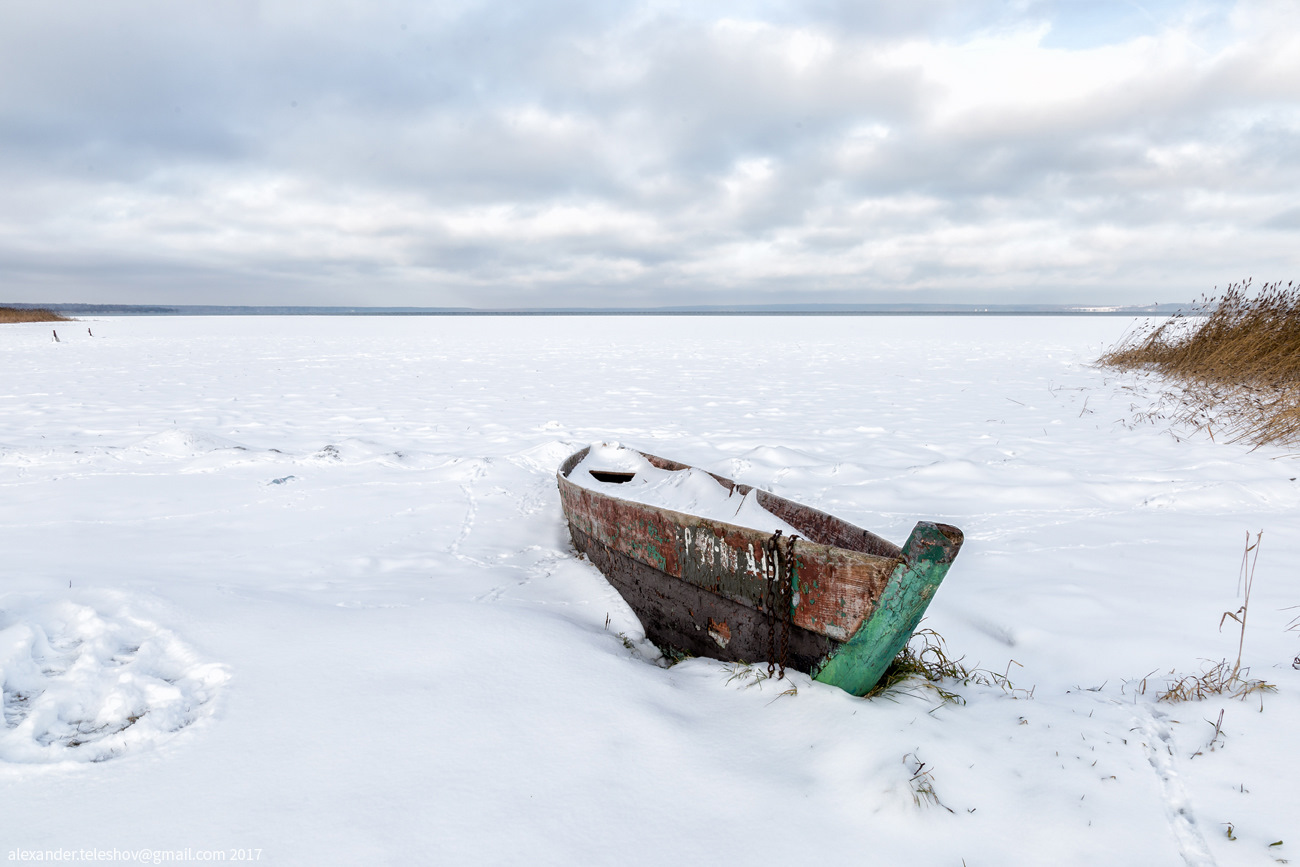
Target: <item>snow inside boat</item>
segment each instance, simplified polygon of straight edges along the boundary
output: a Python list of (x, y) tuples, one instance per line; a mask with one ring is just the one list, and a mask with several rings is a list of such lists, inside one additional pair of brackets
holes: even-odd
[(699, 656), (790, 667), (859, 696), (870, 691), (912, 634), (963, 542), (962, 532), (954, 526), (920, 521), (901, 548), (870, 532), (815, 509), (690, 466), (616, 445), (586, 447), (568, 458), (556, 474), (561, 500), (574, 546), (589, 557), (639, 616), (648, 638), (660, 646)]

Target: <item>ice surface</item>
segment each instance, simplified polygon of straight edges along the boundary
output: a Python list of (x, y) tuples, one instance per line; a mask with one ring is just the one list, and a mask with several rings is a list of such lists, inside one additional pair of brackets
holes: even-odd
[[(0, 658), (6, 695), (0, 741), (0, 816), (6, 847), (260, 848), (270, 864), (858, 864), (1268, 864), (1295, 857), (1299, 634), (1285, 631), (1298, 603), (1300, 463), (1285, 451), (1232, 445), (1132, 418), (1153, 403), (1153, 379), (1098, 370), (1090, 362), (1131, 324), (1120, 318), (202, 318), (104, 318), (55, 345), (43, 325), (0, 325)], [(961, 526), (967, 541), (925, 620), (965, 662), (1008, 673), (1019, 692), (951, 683), (963, 706), (920, 687), (866, 702), (798, 675), (773, 683), (705, 658), (661, 668), (622, 599), (569, 547), (553, 477), (563, 459), (590, 442), (617, 442), (779, 493), (900, 541), (922, 517)], [(1236, 655), (1237, 635), (1219, 619), (1239, 606), (1237, 575), (1246, 531), (1264, 530), (1244, 661), (1280, 689), (1262, 700), (1156, 704), (1169, 672)], [(1221, 709), (1224, 735), (1209, 749)]]

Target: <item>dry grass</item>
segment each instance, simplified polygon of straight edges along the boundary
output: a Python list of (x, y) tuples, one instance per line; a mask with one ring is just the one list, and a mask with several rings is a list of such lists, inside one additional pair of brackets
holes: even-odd
[[(895, 692), (915, 692), (917, 686), (936, 693), (943, 703), (965, 704), (964, 698), (946, 687), (960, 685), (996, 686), (1014, 698), (1033, 699), (1034, 688), (1025, 689), (1014, 686), (1009, 679), (1011, 665), (1021, 665), (1013, 660), (1009, 660), (1006, 672), (1000, 673), (980, 668), (969, 668), (963, 664), (964, 657), (954, 659), (949, 656), (944, 638), (932, 628), (918, 629), (907, 644), (891, 663), (875, 687), (866, 694), (865, 698), (884, 697), (890, 699)], [(736, 683), (745, 688), (764, 684), (767, 680), (782, 681), (784, 677), (768, 673), (764, 666), (741, 662), (727, 663), (724, 669), (728, 675), (727, 684)], [(798, 688), (790, 687), (776, 697), (797, 696)]]
[[(1123, 367), (1152, 367), (1165, 374), (1183, 379), (1223, 385), (1252, 385), (1262, 387), (1280, 387), (1300, 383), (1300, 285), (1265, 284), (1257, 295), (1250, 297), (1250, 281), (1231, 285), (1220, 298), (1202, 299), (1189, 318), (1181, 313), (1145, 332), (1139, 332), (1107, 352), (1101, 359), (1106, 364)], [(1190, 322), (1191, 317), (1204, 319), (1198, 323)]]
[(1235, 663), (1229, 663), (1226, 659), (1216, 663), (1209, 663), (1199, 674), (1178, 676), (1168, 684), (1168, 688), (1157, 697), (1159, 701), (1189, 701), (1224, 695), (1245, 700), (1248, 696), (1276, 691), (1276, 686), (1265, 681), (1251, 678), (1249, 668), (1243, 666), (1242, 660), (1250, 598), (1262, 534), (1261, 530), (1252, 543), (1248, 532), (1239, 577), (1239, 592), (1243, 592), (1243, 604), (1235, 611), (1224, 612), (1221, 618), (1220, 631), (1229, 618), (1239, 624), (1239, 649)]
[(23, 309), (4, 307), (0, 307), (0, 323), (51, 322), (72, 321), (67, 317), (48, 309), (41, 308)]
[(1006, 672), (1000, 673), (980, 668), (969, 668), (964, 665), (964, 657), (953, 659), (949, 656), (944, 638), (934, 630), (926, 628), (917, 630), (907, 644), (891, 663), (877, 685), (866, 696), (873, 697), (915, 684), (923, 684), (933, 690), (945, 703), (964, 704), (964, 699), (958, 694), (944, 687), (944, 683), (967, 685), (996, 686), (1014, 697), (1030, 699), (1035, 689), (1016, 688), (1009, 679), (1010, 665), (1021, 665), (1010, 659)]
[(913, 803), (919, 808), (938, 805), (951, 813), (955, 812), (940, 800), (934, 786), (934, 776), (927, 763), (923, 762), (916, 753), (909, 753), (904, 755), (903, 762), (911, 774), (909, 781)]
[(1176, 676), (1158, 696), (1156, 700), (1165, 702), (1198, 701), (1215, 696), (1226, 696), (1243, 700), (1252, 695), (1277, 691), (1277, 686), (1266, 681), (1249, 677), (1250, 668), (1243, 668), (1223, 660), (1217, 663), (1207, 662), (1205, 668), (1198, 674)]
[(1300, 284), (1265, 283), (1258, 292), (1252, 292), (1250, 280), (1230, 285), (1222, 297), (1202, 299), (1190, 314), (1181, 314), (1130, 334), (1101, 356), (1099, 363), (1121, 369), (1155, 371), (1178, 384), (1173, 419), (1230, 439), (1262, 443), (1300, 444)]

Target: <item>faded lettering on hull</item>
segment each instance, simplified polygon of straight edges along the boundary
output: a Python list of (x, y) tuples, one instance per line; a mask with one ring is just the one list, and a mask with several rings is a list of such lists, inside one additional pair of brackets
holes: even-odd
[[(765, 610), (768, 533), (626, 500), (576, 485), (566, 476), (586, 454), (586, 449), (570, 457), (556, 474), (562, 502), (575, 546), (589, 555), (638, 614), (651, 640), (695, 653), (730, 660), (758, 661), (771, 653), (772, 621)], [(760, 504), (803, 535), (796, 543), (789, 612), (776, 612), (779, 618), (790, 617), (788, 665), (860, 696), (872, 688), (891, 659), (907, 641), (962, 544), (960, 529), (921, 521), (902, 548), (842, 520), (764, 491), (757, 491)], [(718, 483), (743, 496), (753, 489), (714, 475)], [(664, 469), (683, 469), (687, 466), (646, 454), (652, 464)]]
[[(560, 476), (561, 497), (571, 524), (602, 544), (672, 576), (758, 609), (765, 597), (767, 555), (762, 545), (770, 534), (604, 495), (579, 486)], [(873, 606), (886, 584), (898, 558), (847, 550), (800, 538), (796, 548), (794, 623), (842, 642), (871, 614)]]

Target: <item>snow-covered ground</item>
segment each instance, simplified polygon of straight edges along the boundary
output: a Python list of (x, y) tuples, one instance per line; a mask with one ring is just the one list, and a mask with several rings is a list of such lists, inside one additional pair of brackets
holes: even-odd
[[(1300, 460), (1282, 451), (1227, 444), (1131, 420), (1150, 401), (1151, 380), (1116, 376), (1089, 363), (1131, 323), (1117, 318), (174, 318), (105, 318), (61, 325), (0, 325), (0, 664), (5, 682), (0, 732), (0, 859), (18, 850), (246, 850), (270, 864), (1098, 864), (1265, 864), (1300, 857), (1297, 633), (1285, 631), (1298, 603)], [(660, 668), (627, 606), (567, 542), (553, 472), (574, 449), (612, 440), (779, 492), (901, 542), (918, 518), (958, 524), (968, 540), (925, 620), (965, 662), (1008, 674), (1015, 689), (950, 685), (966, 703), (946, 703), (924, 686), (865, 701), (797, 675), (776, 683), (704, 658)], [(1236, 654), (1236, 583), (1246, 533), (1263, 530), (1244, 661), (1279, 690), (1261, 700), (1156, 703), (1168, 677)]]

